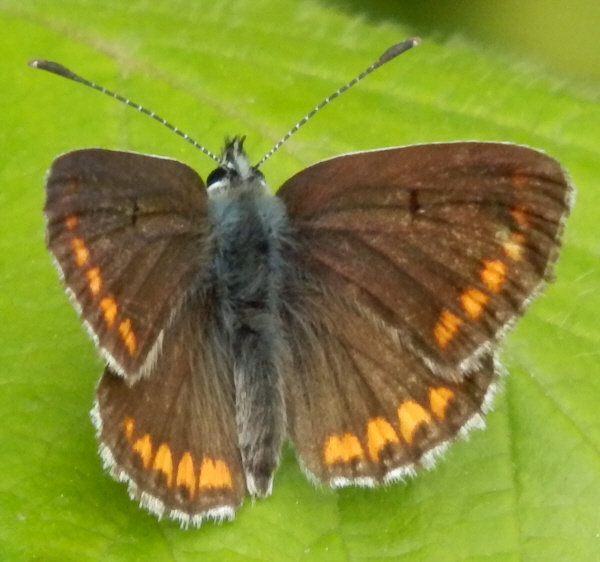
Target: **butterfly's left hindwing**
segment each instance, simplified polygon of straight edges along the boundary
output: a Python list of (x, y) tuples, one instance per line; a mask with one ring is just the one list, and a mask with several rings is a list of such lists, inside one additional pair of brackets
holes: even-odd
[(152, 513), (179, 520), (184, 526), (199, 525), (205, 517), (220, 520), (233, 518), (235, 509), (242, 503), (246, 490), (235, 424), (235, 394), (232, 367), (216, 341), (215, 324), (210, 305), (204, 298), (189, 298), (164, 336), (163, 349), (151, 374), (130, 384), (107, 367), (98, 386), (94, 420), (97, 427), (101, 453), (106, 466), (116, 478), (129, 482), (130, 494)]
[(555, 160), (536, 150), (511, 144), (466, 142), (419, 145), (351, 154), (317, 163), (288, 180), (277, 193), (286, 205), (299, 247), (298, 265), (332, 290), (358, 302), (378, 321), (393, 329), (404, 346), (417, 354), (426, 365), (445, 378), (460, 379), (488, 351), (552, 273), (552, 265), (557, 256), (563, 224), (574, 194), (565, 173)]

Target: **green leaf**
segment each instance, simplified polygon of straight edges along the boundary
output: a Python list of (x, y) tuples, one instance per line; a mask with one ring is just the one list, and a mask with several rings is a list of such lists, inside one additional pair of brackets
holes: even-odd
[(243, 505), (233, 523), (185, 531), (169, 520), (159, 522), (128, 499), (125, 488), (103, 472), (88, 414), (101, 364), (60, 287), (43, 243), (43, 174), (56, 154), (85, 146), (127, 149), (174, 157), (193, 165), (205, 178), (213, 162), (149, 119), (88, 89), (25, 66), (28, 58), (50, 58), (158, 112), (216, 152), (226, 134), (245, 134), (251, 155), (256, 160), (309, 109), (371, 62), (391, 44), (413, 33), (393, 23), (374, 23), (312, 1), (186, 1), (125, 2), (84, 0), (63, 2), (4, 0), (0, 1), (0, 88), (2, 103), (0, 207), (0, 560), (15, 561), (221, 561), (322, 560), (487, 561), (596, 561), (600, 550), (600, 339), (598, 317), (600, 306), (599, 229), (600, 108), (575, 90), (457, 42), (442, 45), (430, 40), (389, 64), (319, 114), (268, 161), (263, 170), (274, 187), (311, 162), (347, 151), (420, 142), (466, 139), (503, 140), (536, 146), (558, 158), (570, 171), (580, 194), (569, 222), (556, 280), (508, 338), (502, 356), (510, 373), (483, 430), (454, 445), (434, 469), (409, 482), (376, 490), (349, 489), (335, 492), (312, 487), (303, 477), (290, 448), (286, 448), (271, 498)]

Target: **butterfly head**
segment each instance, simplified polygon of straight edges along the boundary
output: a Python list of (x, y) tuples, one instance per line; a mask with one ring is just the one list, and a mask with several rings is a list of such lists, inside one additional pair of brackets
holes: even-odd
[(220, 158), (220, 165), (208, 175), (206, 183), (207, 187), (210, 191), (217, 190), (262, 190), (266, 189), (266, 183), (263, 174), (255, 167), (251, 165), (248, 157), (243, 147), (245, 137), (236, 137), (232, 139), (226, 139), (224, 148)]

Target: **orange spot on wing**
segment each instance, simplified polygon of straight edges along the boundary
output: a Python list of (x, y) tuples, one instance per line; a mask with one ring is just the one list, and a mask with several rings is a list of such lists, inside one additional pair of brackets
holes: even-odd
[(182, 456), (179, 462), (177, 470), (176, 485), (186, 487), (191, 499), (194, 495), (196, 486), (196, 479), (194, 471), (194, 465), (192, 457), (189, 451), (186, 451)]
[(120, 322), (118, 329), (120, 335), (130, 355), (132, 355), (135, 353), (137, 346), (137, 342), (136, 337), (131, 327), (131, 320), (127, 318)]
[(154, 470), (161, 471), (166, 477), (167, 487), (171, 487), (173, 479), (173, 465), (171, 452), (169, 447), (166, 443), (162, 443), (159, 447), (156, 454), (153, 465)]
[(364, 458), (364, 453), (361, 445), (356, 435), (347, 432), (340, 436), (333, 434), (328, 437), (325, 443), (324, 450), (324, 462), (328, 465), (338, 462), (342, 462), (346, 463), (352, 460)]
[(148, 467), (151, 459), (152, 453), (152, 446), (151, 439), (149, 434), (145, 434), (145, 435), (134, 442), (131, 448), (141, 457), (144, 468)]
[(65, 224), (68, 230), (72, 230), (75, 229), (78, 224), (78, 219), (73, 213), (65, 218)]
[(99, 267), (94, 267), (84, 272), (88, 282), (88, 286), (93, 296), (98, 296), (101, 290), (102, 285), (102, 281), (100, 275), (100, 271)]
[(483, 261), (483, 267), (480, 272), (480, 277), (485, 286), (491, 291), (498, 294), (500, 292), (505, 281), (508, 268), (506, 264), (499, 260)]
[(90, 253), (86, 246), (84, 240), (78, 237), (76, 237), (71, 240), (71, 244), (74, 255), (76, 266), (80, 267), (84, 265), (89, 261)]
[(516, 261), (520, 261), (522, 259), (525, 240), (525, 237), (521, 234), (512, 232), (508, 240), (501, 245), (506, 256)]
[(399, 443), (399, 439), (394, 429), (388, 421), (381, 417), (378, 417), (370, 419), (367, 426), (367, 449), (372, 460), (378, 461), (381, 449), (389, 443)]
[(233, 488), (233, 486), (230, 472), (227, 465), (224, 461), (219, 459), (215, 460), (205, 457), (203, 460), (200, 470), (199, 481), (199, 488)]
[(108, 296), (101, 299), (99, 303), (105, 322), (108, 328), (112, 328), (117, 315), (118, 309), (116, 302), (112, 296)]
[(468, 288), (461, 294), (460, 299), (461, 305), (466, 314), (473, 319), (477, 319), (483, 311), (485, 306), (489, 299), (489, 296), (477, 289), (473, 288)]
[(416, 431), (420, 425), (431, 423), (432, 419), (430, 415), (420, 404), (413, 400), (407, 400), (398, 407), (398, 414), (400, 425), (400, 432), (404, 440), (408, 443), (412, 443)]
[(526, 187), (529, 183), (529, 177), (525, 173), (517, 171), (511, 177), (511, 183), (513, 187), (518, 189)]
[(511, 215), (516, 225), (522, 229), (528, 228), (529, 224), (529, 217), (527, 211), (521, 206), (515, 206), (510, 209)]
[(448, 404), (455, 394), (452, 390), (446, 387), (429, 387), (429, 399), (430, 409), (438, 419), (444, 419), (445, 417)]
[(453, 313), (447, 310), (443, 310), (438, 321), (433, 330), (435, 340), (440, 348), (444, 349), (454, 337), (458, 331), (462, 321), (460, 318)]
[(126, 439), (131, 442), (133, 434), (134, 428), (134, 419), (131, 417), (127, 417), (123, 419), (122, 423)]

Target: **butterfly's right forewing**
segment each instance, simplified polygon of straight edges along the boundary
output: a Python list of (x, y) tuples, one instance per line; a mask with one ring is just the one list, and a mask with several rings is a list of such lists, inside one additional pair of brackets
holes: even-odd
[(376, 321), (383, 323), (396, 333), (397, 337), (436, 372), (448, 378), (471, 368), (523, 311), (542, 283), (552, 277), (552, 266), (557, 257), (563, 223), (571, 203), (573, 190), (562, 167), (551, 157), (527, 147), (499, 143), (461, 142), (401, 147), (346, 155), (317, 163), (288, 180), (277, 193), (286, 204), (299, 247), (298, 264), (335, 293), (342, 293), (370, 311)]

